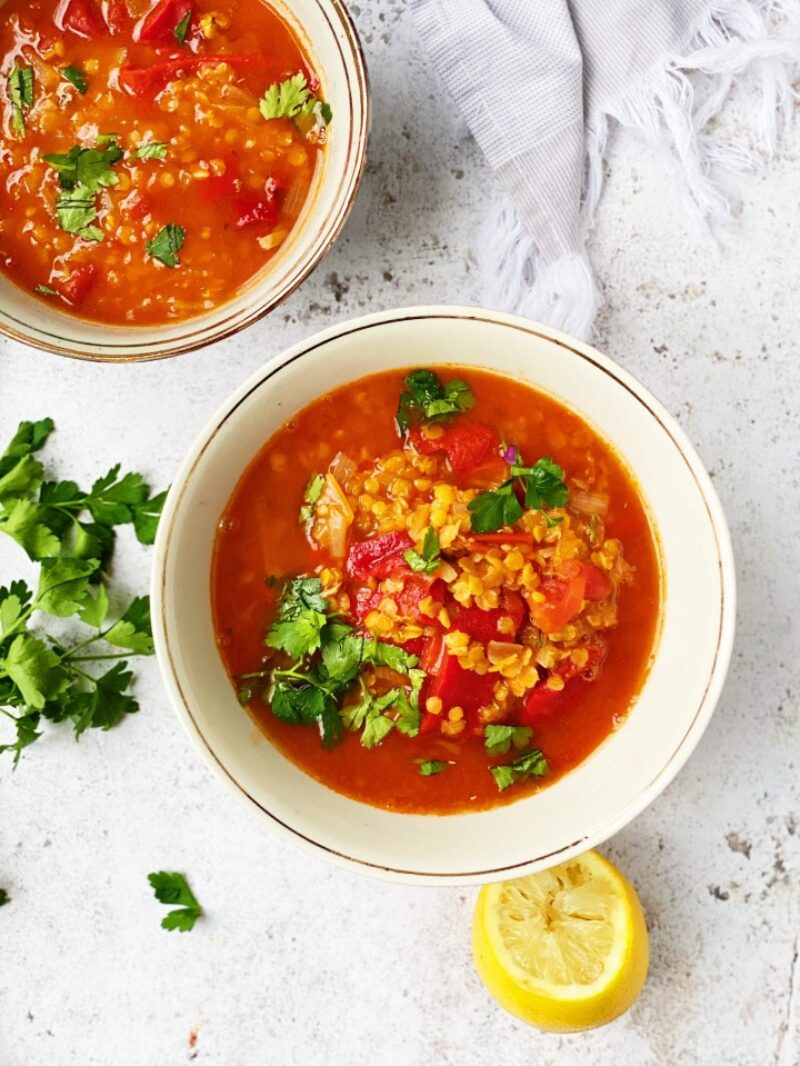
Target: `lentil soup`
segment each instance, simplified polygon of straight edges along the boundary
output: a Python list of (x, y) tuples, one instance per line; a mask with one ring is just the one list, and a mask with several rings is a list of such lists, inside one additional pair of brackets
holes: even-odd
[(243, 474), (219, 523), (210, 589), (218, 647), (239, 695), (269, 740), (306, 772), (333, 789), (366, 803), (401, 812), (444, 814), (485, 808), (517, 799), (557, 779), (587, 757), (626, 717), (646, 676), (657, 630), (661, 585), (654, 538), (638, 488), (611, 446), (574, 412), (529, 386), (485, 370), (443, 368), (377, 374), (336, 390), (302, 409), (267, 442)]
[(4, 88), (0, 140), (0, 267), (13, 282), (63, 310), (107, 324), (146, 325), (178, 321), (203, 313), (230, 299), (274, 257), (296, 223), (308, 197), (332, 117), (309, 61), (289, 27), (263, 0), (8, 0), (0, 6), (0, 71)]

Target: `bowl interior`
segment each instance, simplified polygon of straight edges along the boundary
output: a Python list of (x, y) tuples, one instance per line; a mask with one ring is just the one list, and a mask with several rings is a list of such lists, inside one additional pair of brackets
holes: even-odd
[(323, 91), (332, 108), (334, 119), (327, 149), (322, 155), (311, 193), (298, 223), (275, 257), (233, 299), (203, 315), (185, 321), (148, 327), (112, 326), (77, 318), (25, 292), (0, 274), (0, 331), (38, 347), (86, 359), (127, 360), (161, 358), (205, 345), (247, 325), (283, 300), (315, 266), (342, 228), (357, 190), (364, 162), (368, 124), (368, 94), (366, 72), (357, 36), (342, 0), (268, 0), (293, 29), (320, 76)]
[[(212, 422), (176, 480), (160, 530), (154, 584), (157, 643), (165, 678), (181, 716), (208, 758), (242, 796), (274, 824), (333, 858), (399, 877), (477, 881), (547, 865), (604, 839), (640, 811), (675, 774), (703, 731), (721, 685), (730, 648), (733, 592), (727, 530), (713, 490), (693, 451), (666, 413), (630, 378), (597, 352), (519, 319), (482, 312), (425, 309), (369, 318), (328, 332), (272, 362), (250, 381)], [(490, 811), (438, 817), (395, 814), (366, 806), (334, 792), (305, 775), (270, 745), (238, 703), (215, 646), (210, 609), (209, 576), (216, 525), (235, 484), (254, 453), (293, 412), (327, 390), (380, 368), (437, 363), (474, 365), (509, 374), (557, 396), (593, 424), (627, 461), (645, 496), (660, 543), (663, 572), (663, 618), (657, 653), (638, 702), (623, 723), (583, 764), (537, 795)]]

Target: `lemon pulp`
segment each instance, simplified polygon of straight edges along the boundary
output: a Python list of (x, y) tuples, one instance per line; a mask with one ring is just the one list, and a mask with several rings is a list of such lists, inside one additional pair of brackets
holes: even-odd
[(476, 908), (473, 941), (476, 968), (490, 991), (505, 1008), (529, 1023), (553, 1031), (575, 1031), (603, 1024), (623, 1013), (635, 1001), (647, 975), (648, 947), (644, 917), (634, 888), (613, 865), (595, 852), (591, 852), (543, 872), (482, 888)]

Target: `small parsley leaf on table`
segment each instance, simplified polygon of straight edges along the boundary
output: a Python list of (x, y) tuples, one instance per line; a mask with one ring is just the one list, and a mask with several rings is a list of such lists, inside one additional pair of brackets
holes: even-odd
[(178, 872), (161, 871), (148, 874), (148, 880), (158, 901), (166, 905), (177, 905), (178, 909), (170, 911), (161, 921), (162, 928), (172, 931), (176, 929), (183, 932), (192, 930), (197, 920), (203, 913), (202, 908), (193, 893), (184, 875)]
[(458, 379), (443, 383), (435, 372), (418, 368), (404, 378), (404, 389), (400, 395), (396, 417), (396, 421), (401, 433), (406, 433), (411, 425), (423, 421), (435, 421), (468, 410), (475, 406), (476, 400), (471, 388), (465, 381)]
[(5, 889), (0, 889), (0, 907), (5, 905), (10, 902), (10, 897)]
[(184, 245), (186, 234), (185, 229), (179, 225), (171, 223), (162, 228), (154, 238), (146, 243), (146, 253), (169, 268), (177, 268), (180, 264), (179, 253)]

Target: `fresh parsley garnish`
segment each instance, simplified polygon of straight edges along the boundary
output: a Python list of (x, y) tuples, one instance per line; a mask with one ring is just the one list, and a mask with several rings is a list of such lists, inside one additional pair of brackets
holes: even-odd
[(33, 291), (37, 294), (48, 297), (56, 297), (60, 294), (55, 290), (44, 284), (40, 284), (35, 287)]
[(162, 161), (167, 158), (169, 142), (158, 142), (152, 141), (139, 146), (134, 153), (134, 156), (139, 159), (154, 159)]
[(314, 514), (314, 506), (318, 500), (322, 492), (325, 481), (323, 474), (318, 473), (311, 476), (303, 496), (303, 504), (299, 511), (299, 520), (302, 525), (306, 526), (312, 521)]
[(180, 873), (163, 871), (149, 874), (148, 880), (154, 891), (157, 900), (163, 904), (176, 905), (180, 908), (170, 911), (161, 921), (162, 928), (172, 931), (176, 929), (182, 932), (192, 930), (197, 920), (203, 913), (202, 908), (190, 888), (184, 875)]
[(475, 406), (475, 397), (469, 385), (462, 380), (455, 379), (443, 384), (437, 374), (426, 369), (417, 369), (404, 378), (405, 389), (401, 392), (396, 417), (397, 425), (402, 433), (406, 433), (411, 425), (423, 421), (433, 421), (462, 412)]
[(446, 770), (450, 764), (444, 761), (433, 759), (428, 760), (419, 759), (413, 760), (418, 766), (420, 775), (426, 777), (438, 775)]
[[(340, 739), (345, 729), (362, 732), (361, 743), (366, 747), (374, 747), (394, 728), (410, 736), (418, 734), (420, 721), (419, 694), (425, 675), (423, 671), (415, 669), (418, 660), (399, 647), (367, 638), (334, 615), (323, 593), (320, 579), (313, 577), (296, 577), (286, 586), (279, 602), (277, 615), (265, 638), (265, 645), (289, 656), (291, 663), (240, 677), (239, 701), (247, 704), (256, 692), (258, 678), (267, 683), (265, 696), (278, 719), (292, 725), (317, 724), (324, 746), (330, 747)], [(362, 675), (365, 667), (385, 665), (409, 678), (409, 688), (395, 688), (380, 696), (370, 692)]]
[(539, 749), (532, 749), (527, 751), (523, 751), (513, 763), (490, 767), (490, 769), (499, 790), (503, 791), (519, 780), (532, 776), (539, 777), (547, 775), (549, 768), (545, 757)]
[(120, 137), (120, 133), (109, 132), (111, 133), (99, 133), (95, 139), (96, 146), (115, 145), (118, 143)]
[(186, 13), (173, 30), (173, 35), (181, 45), (185, 44), (186, 39), (191, 21), (192, 16), (192, 12), (190, 8)]
[(519, 727), (504, 725), (487, 725), (484, 730), (485, 748), (490, 755), (502, 755), (508, 752), (512, 743), (516, 749), (523, 749), (532, 736), (532, 730), (527, 727)]
[(79, 94), (84, 95), (88, 89), (88, 78), (85, 72), (81, 68), (72, 65), (62, 68), (62, 77), (73, 85), (77, 90)]
[[(523, 507), (518, 498), (517, 489), (521, 489), (526, 509), (535, 509), (564, 507), (568, 500), (568, 491), (564, 479), (564, 470), (549, 457), (542, 457), (531, 467), (518, 462), (511, 466), (511, 476), (496, 489), (481, 494), (468, 503), (468, 509), (471, 514), (471, 528), (478, 533), (494, 532), (517, 521), (523, 515)], [(559, 524), (557, 516), (550, 524)]]
[(33, 105), (34, 97), (34, 71), (32, 67), (22, 67), (16, 60), (8, 75), (8, 91), (12, 108), (12, 127), (19, 136), (23, 136), (25, 132), (25, 112)]
[(174, 268), (180, 265), (179, 253), (184, 244), (186, 233), (184, 228), (175, 224), (168, 224), (160, 230), (156, 237), (146, 243), (147, 254), (156, 259), (169, 268)]
[(439, 536), (432, 526), (427, 529), (424, 539), (421, 554), (411, 548), (404, 552), (404, 559), (413, 571), (429, 574), (435, 571), (441, 563)]
[(119, 179), (112, 169), (113, 165), (123, 158), (123, 152), (116, 143), (110, 143), (103, 149), (74, 146), (65, 154), (45, 154), (43, 158), (57, 171), (61, 188), (67, 190), (85, 189), (87, 193), (95, 194), (103, 188), (116, 185)]
[(332, 122), (332, 112), (330, 105), (316, 97), (308, 87), (307, 80), (302, 71), (283, 81), (271, 84), (261, 100), (259, 106), (263, 118), (267, 120), (282, 118), (291, 118), (306, 137), (321, 139), (323, 130)]
[[(41, 721), (71, 722), (77, 737), (88, 727), (109, 729), (139, 706), (129, 692), (132, 676), (126, 661), (130, 655), (150, 655), (153, 650), (148, 598), (134, 599), (116, 621), (109, 621), (109, 599), (101, 576), (113, 550), (116, 525), (132, 523), (141, 542), (151, 544), (165, 493), (153, 498), (139, 473), (120, 476), (118, 465), (86, 491), (72, 481), (45, 481), (44, 467), (37, 455), (55, 427), (51, 419), (22, 423), (0, 459), (0, 531), (14, 539), (41, 568), (35, 593), (24, 581), (15, 581), (0, 589), (0, 713), (14, 723), (17, 741), (0, 745), (0, 750), (13, 752), (16, 766), (23, 749), (40, 738)], [(42, 631), (43, 622), (35, 612), (60, 618), (76, 618), (85, 628), (75, 643)]]

